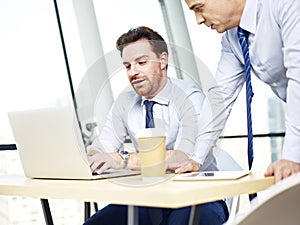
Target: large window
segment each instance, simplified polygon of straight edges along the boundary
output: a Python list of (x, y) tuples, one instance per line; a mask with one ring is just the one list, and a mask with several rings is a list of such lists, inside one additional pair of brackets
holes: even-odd
[[(63, 104), (71, 99), (71, 95), (66, 64), (66, 59), (63, 51), (53, 0), (1, 0), (0, 5), (0, 25), (1, 29), (0, 56), (0, 145), (11, 144), (15, 143), (7, 117), (7, 112), (11, 111), (56, 106)], [(123, 33), (134, 27), (144, 25), (152, 28), (164, 36), (168, 40), (166, 29), (159, 0), (118, 0), (112, 1), (94, 0), (93, 2), (100, 39), (104, 55), (115, 51), (115, 41)], [(64, 38), (68, 62), (75, 92), (77, 92), (84, 77), (91, 68), (86, 60), (81, 40), (80, 30), (76, 18), (76, 11), (72, 0), (58, 1), (58, 6)], [(254, 134), (264, 134), (284, 132), (284, 106), (262, 82), (253, 78), (254, 96), (253, 101), (253, 126)], [(204, 26), (197, 25), (193, 14), (182, 1), (186, 20), (194, 52), (197, 58), (201, 59), (211, 72), (215, 73), (220, 54), (221, 42), (221, 35)], [(255, 168), (264, 170), (271, 160), (276, 160), (280, 152), (282, 144), (282, 138), (272, 137), (264, 137), (254, 139), (255, 158), (256, 156)], [(242, 89), (242, 93), (235, 104), (225, 129), (223, 136), (237, 136), (246, 134), (246, 116), (245, 91)], [(219, 143), (222, 148), (228, 151), (246, 168), (246, 138), (221, 139)], [(16, 151), (0, 151), (0, 173), (17, 173), (22, 171)], [(113, 99), (128, 83), (124, 69), (120, 68), (115, 74), (110, 74), (108, 85), (112, 88)], [(67, 224), (76, 224), (83, 219), (83, 215), (78, 217), (77, 211), (82, 211), (82, 204), (71, 202), (75, 214), (67, 214)], [(0, 201), (4, 201), (7, 206), (4, 210), (15, 207), (12, 202), (16, 199), (20, 202), (18, 198), (6, 198), (1, 197)], [(10, 215), (5, 212), (0, 212), (0, 220), (0, 224), (17, 224), (18, 222), (1, 217), (3, 215)], [(20, 224), (35, 224), (31, 221), (19, 221)], [(38, 219), (31, 219), (38, 221), (37, 224), (41, 224), (42, 217), (40, 213)], [(175, 76), (175, 72), (171, 72), (170, 76)], [(77, 221), (72, 223), (71, 217)], [(61, 224), (65, 224), (62, 219)]]
[[(54, 7), (53, 0), (2, 0), (0, 4), (0, 25), (1, 29), (0, 56), (1, 65), (0, 72), (0, 145), (15, 144), (6, 113), (12, 111), (58, 106), (71, 99), (71, 95), (63, 50)], [(117, 2), (111, 1), (94, 1), (95, 9), (98, 20), (99, 30), (105, 54), (115, 49), (115, 41), (118, 36), (133, 26), (146, 25), (153, 27), (165, 36), (164, 26), (158, 1), (146, 1), (134, 0), (128, 1), (118, 0)], [(89, 68), (86, 64), (81, 43), (79, 30), (77, 26), (76, 14), (74, 8), (73, 1), (69, 0), (57, 1), (72, 80), (76, 92), (82, 80)], [(25, 198), (0, 196), (0, 224), (20, 224), (24, 225), (43, 224), (44, 220), (39, 200)], [(50, 204), (55, 224), (82, 224), (84, 215), (82, 202), (57, 200), (51, 200)], [(23, 172), (18, 157), (17, 151), (0, 151), (0, 174), (13, 174)], [(112, 85), (115, 97), (121, 89), (120, 84), (126, 84), (126, 74), (120, 73), (119, 77), (123, 82), (112, 78)], [(99, 207), (104, 203), (99, 203)]]
[[(12, 111), (57, 106), (63, 104), (71, 98), (67, 73), (54, 7), (53, 1), (49, 0), (4, 0), (0, 2), (0, 25), (1, 29), (0, 54), (0, 59), (1, 63), (0, 70), (0, 146), (15, 143), (9, 124), (7, 116), (7, 112)], [(36, 199), (17, 197), (0, 196), (0, 224), (6, 224), (39, 225), (44, 223), (44, 220), (40, 201)], [(70, 64), (75, 76), (76, 72), (83, 73), (82, 65), (83, 65), (81, 49), (72, 7), (72, 1), (58, 1), (61, 3), (60, 8), (65, 28), (68, 49), (68, 54), (73, 56), (70, 59)], [(54, 200), (50, 202), (55, 224), (81, 224), (83, 220), (83, 203), (75, 201)], [(0, 174), (15, 174), (22, 173), (22, 168), (18, 156), (17, 151), (0, 151)]]
[[(1, 39), (0, 46), (1, 50), (0, 57), (1, 62), (0, 73), (0, 100), (1, 104), (0, 119), (1, 123), (0, 136), (0, 143), (14, 143), (10, 130), (6, 113), (9, 111), (20, 110), (58, 105), (70, 97), (66, 68), (59, 35), (53, 3), (52, 1), (25, 0), (27, 1), (1, 1), (0, 12)], [(78, 39), (76, 32), (72, 39)], [(73, 55), (77, 53), (72, 51)], [(70, 9), (73, 7), (69, 4)]]

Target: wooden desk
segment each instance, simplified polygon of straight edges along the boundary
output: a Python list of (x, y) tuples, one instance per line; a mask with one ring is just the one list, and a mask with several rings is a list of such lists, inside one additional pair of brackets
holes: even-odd
[(88, 180), (68, 180), (30, 179), (26, 178), (22, 175), (4, 175), (0, 176), (0, 195), (23, 196), (44, 199), (73, 199), (85, 201), (103, 201), (118, 204), (137, 206), (146, 206), (176, 208), (195, 205), (202, 203), (213, 201), (233, 196), (248, 193), (253, 193), (261, 191), (271, 186), (274, 182), (274, 177), (269, 177), (265, 178), (261, 173), (254, 173), (238, 180), (230, 181), (172, 181), (169, 174), (169, 179), (159, 183), (150, 185), (142, 181), (140, 176), (116, 178), (112, 179), (87, 181)]

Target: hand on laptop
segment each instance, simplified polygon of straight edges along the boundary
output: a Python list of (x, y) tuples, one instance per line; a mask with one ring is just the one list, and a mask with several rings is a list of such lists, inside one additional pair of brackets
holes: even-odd
[(122, 160), (118, 153), (105, 153), (93, 150), (92, 150), (88, 152), (88, 159), (91, 170), (94, 173), (100, 174), (104, 172), (105, 170), (110, 169), (121, 169), (122, 167)]
[(177, 150), (168, 150), (166, 153), (166, 169), (169, 170), (173, 170), (176, 172), (174, 173), (179, 173), (190, 172), (199, 171), (201, 164), (189, 158), (184, 152)]
[[(105, 153), (94, 150), (88, 151), (88, 159), (90, 167), (93, 173), (101, 174), (108, 169), (119, 169), (123, 168), (122, 159), (118, 153)], [(201, 164), (189, 158), (184, 152), (176, 150), (168, 150), (166, 153), (166, 170), (176, 171), (174, 173), (179, 173), (199, 171)], [(137, 154), (132, 154), (136, 157), (132, 157), (137, 159), (133, 160), (138, 162), (137, 158), (138, 158)]]

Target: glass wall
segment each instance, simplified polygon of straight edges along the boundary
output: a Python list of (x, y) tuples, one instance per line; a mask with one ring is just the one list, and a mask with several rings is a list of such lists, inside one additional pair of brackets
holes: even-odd
[[(55, 14), (53, 1), (27, 0), (2, 0), (0, 3), (0, 27), (1, 27), (0, 56), (0, 145), (13, 144), (15, 143), (9, 124), (6, 112), (13, 111), (42, 108), (64, 105), (71, 100), (70, 90), (65, 61)], [(24, 225), (43, 224), (44, 220), (41, 205), (39, 199), (34, 199), (23, 197), (10, 197), (0, 196), (0, 224), (20, 224)], [(70, 59), (70, 65), (75, 75), (76, 72), (83, 73), (83, 65), (81, 50), (73, 12), (72, 1), (59, 1), (65, 5), (60, 5), (62, 16), (64, 22), (68, 40), (66, 40), (69, 55), (73, 55)], [(80, 224), (83, 220), (83, 203), (75, 201), (52, 200), (50, 202), (55, 224)], [(17, 151), (0, 151), (0, 174), (15, 174), (22, 173), (22, 168), (18, 156)]]
[[(0, 25), (1, 29), (0, 56), (1, 65), (0, 70), (0, 146), (15, 143), (8, 121), (6, 112), (60, 106), (65, 104), (71, 100), (71, 94), (66, 66), (66, 60), (63, 50), (53, 1), (43, 0), (2, 0), (0, 4)], [(120, 0), (116, 2), (106, 1), (94, 1), (95, 11), (97, 15), (100, 35), (103, 42), (104, 54), (114, 51), (116, 38), (133, 26), (146, 25), (153, 27), (165, 36), (164, 26), (158, 1), (124, 1)], [(84, 77), (90, 69), (85, 60), (79, 32), (74, 3), (75, 1), (66, 0), (57, 1), (69, 66), (76, 95)], [(20, 224), (24, 225), (43, 224), (44, 220), (39, 199), (0, 196), (0, 224)], [(50, 205), (55, 224), (82, 224), (84, 216), (83, 202), (64, 200), (50, 200)], [(0, 174), (14, 174), (22, 173), (22, 168), (16, 151), (0, 151)], [(127, 82), (126, 74), (122, 71), (118, 78), (112, 78), (111, 82), (114, 98)], [(107, 203), (99, 202), (99, 208)], [(140, 17), (145, 20), (138, 19)]]
[[(58, 6), (67, 57), (64, 54), (53, 1), (47, 0), (0, 0), (0, 25), (1, 29), (0, 54), (0, 145), (11, 144), (15, 143), (7, 117), (7, 112), (11, 111), (50, 107), (63, 105), (72, 100), (66, 64), (66, 59), (69, 64), (69, 71), (76, 94), (80, 95), (79, 91), (84, 82), (84, 78), (95, 67), (96, 63), (88, 63), (82, 43), (82, 38), (78, 24), (75, 2), (70, 0), (58, 1)], [(104, 56), (109, 58), (115, 51), (115, 41), (123, 33), (134, 27), (142, 25), (148, 26), (159, 32), (167, 41), (168, 38), (160, 4), (158, 0), (122, 0), (110, 1), (94, 0), (93, 2), (97, 25), (103, 52), (99, 53), (100, 58)], [(264, 83), (253, 78), (254, 97), (253, 102), (253, 126), (254, 134), (263, 134), (284, 132), (284, 107)], [(184, 11), (194, 53), (207, 67), (213, 74), (216, 70), (218, 59), (220, 55), (221, 35), (204, 26), (197, 25), (193, 14), (182, 1), (182, 6)], [(0, 217), (0, 224), (41, 224), (43, 219), (40, 209), (32, 211), (32, 217), (26, 217), (32, 207), (27, 205), (29, 199), (0, 197)], [(254, 139), (255, 159), (254, 168), (264, 170), (266, 166), (280, 154), (282, 139), (275, 137), (263, 137)], [(83, 204), (79, 202), (62, 201), (58, 202), (53, 201), (53, 208), (58, 210), (52, 214), (59, 224), (81, 224), (83, 217)], [(231, 135), (236, 136), (246, 134), (246, 122), (245, 91), (243, 90), (233, 109), (224, 132), (223, 136)], [(219, 143), (222, 148), (229, 152), (240, 162), (243, 167), (247, 168), (246, 155), (247, 138), (235, 138), (231, 139), (221, 139)], [(18, 158), (17, 151), (0, 151), (0, 173), (19, 173), (23, 171)], [(119, 67), (106, 78), (106, 85), (111, 88), (113, 100), (128, 83), (123, 67)], [(21, 210), (25, 215), (16, 216), (15, 209), (13, 215), (9, 214), (16, 206), (21, 207), (26, 203), (27, 210)], [(92, 91), (84, 88), (84, 96), (90, 96)], [(29, 218), (29, 220), (15, 221), (15, 218)], [(175, 72), (171, 70), (169, 76), (176, 76)], [(57, 212), (65, 212), (64, 216)], [(34, 204), (39, 206), (33, 198)], [(68, 206), (63, 206), (64, 202)]]

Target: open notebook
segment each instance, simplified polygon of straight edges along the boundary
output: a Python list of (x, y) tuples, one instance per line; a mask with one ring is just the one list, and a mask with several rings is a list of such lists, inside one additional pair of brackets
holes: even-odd
[(238, 179), (247, 175), (251, 172), (246, 170), (241, 170), (239, 171), (210, 171), (196, 172), (192, 172), (181, 174), (179, 174), (173, 177), (172, 179), (176, 181), (183, 181), (202, 180), (231, 180)]
[(141, 172), (128, 170), (109, 170), (102, 174), (98, 175), (93, 175), (90, 169), (79, 125), (72, 106), (59, 107), (15, 112), (9, 112), (8, 115), (10, 123), (16, 143), (23, 169), (26, 176), (32, 178), (76, 179), (96, 179), (114, 177), (125, 176), (138, 174)]

